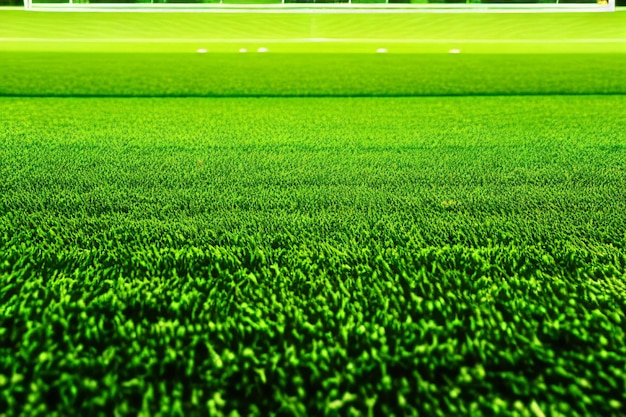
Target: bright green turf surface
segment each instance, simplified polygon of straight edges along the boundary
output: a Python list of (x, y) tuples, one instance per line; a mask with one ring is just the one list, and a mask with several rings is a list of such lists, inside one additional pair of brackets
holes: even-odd
[(9, 52), (0, 55), (0, 95), (46, 96), (225, 96), (369, 96), (458, 95), (579, 94), (626, 94), (626, 77), (619, 77), (626, 67), (626, 54), (590, 54), (532, 55), (526, 54), (482, 55), (414, 54), (379, 55), (375, 54), (215, 54), (210, 55), (186, 54), (127, 54), (25, 53)]
[[(142, 408), (152, 415), (227, 415), (236, 409), (240, 415), (374, 415), (503, 415), (624, 415), (626, 385), (626, 154), (624, 20), (625, 14), (327, 15), (108, 14), (0, 12), (0, 97), (0, 111), (0, 414), (61, 415), (134, 415)], [(384, 96), (483, 95), (492, 97), (337, 98), (336, 96)], [(101, 98), (107, 96), (230, 96), (239, 98)], [(213, 53), (268, 46), (269, 54)], [(342, 42), (293, 42), (311, 36), (346, 40)], [(378, 46), (390, 49), (386, 56), (372, 53)], [(447, 54), (461, 44), (461, 55)], [(293, 96), (287, 99), (244, 96)]]
[(286, 415), (412, 415), (498, 414), (533, 415), (538, 408), (551, 415), (618, 415), (625, 410), (626, 270), (626, 123), (623, 116), (624, 96), (579, 97), (124, 99), (0, 98), (2, 126), (0, 133), (0, 385), (0, 413), (34, 410), (46, 416), (55, 405), (59, 415), (90, 415), (164, 410), (164, 415), (204, 415), (209, 409), (263, 416), (281, 410)]
[[(385, 14), (343, 15), (321, 14), (101, 13), (52, 13), (5, 11), (0, 14), (0, 95), (111, 96), (299, 96), (304, 95), (383, 96), (497, 94), (622, 94), (626, 92), (626, 77), (622, 76), (626, 63), (626, 13), (518, 14)], [(390, 51), (385, 56), (374, 52), (381, 46)], [(255, 52), (260, 47), (267, 47), (271, 52), (262, 55)], [(208, 54), (196, 54), (198, 48), (209, 49)], [(461, 49), (461, 55), (449, 54), (450, 49)], [(237, 53), (244, 47), (251, 53)], [(320, 43), (310, 39), (326, 39)]]
[[(122, 52), (173, 52), (194, 53), (199, 48), (206, 48), (213, 52), (236, 52), (243, 47), (266, 46), (273, 52), (371, 52), (384, 46), (391, 53), (446, 53), (453, 48), (459, 48), (466, 53), (626, 53), (626, 13), (568, 13), (422, 14), (336, 14), (302, 13), (292, 14), (248, 13), (48, 13), (17, 11), (0, 11), (0, 50), (39, 51)], [(330, 39), (334, 42), (311, 42), (317, 38)]]

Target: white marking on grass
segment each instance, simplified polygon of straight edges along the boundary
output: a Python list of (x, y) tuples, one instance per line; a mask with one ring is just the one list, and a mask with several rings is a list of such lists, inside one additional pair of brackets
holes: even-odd
[(268, 48), (264, 47), (259, 47), (261, 48), (258, 48), (257, 52), (261, 53), (265, 53), (268, 52)]
[(386, 53), (388, 52), (386, 48), (379, 48), (375, 51), (378, 53)]
[(201, 48), (197, 50), (197, 53), (203, 54), (208, 52), (208, 50), (203, 48)]
[(239, 52), (242, 53), (246, 53), (247, 51), (247, 49), (246, 48), (243, 48), (239, 49)]
[(448, 52), (452, 54), (457, 54), (461, 53), (461, 50), (459, 49), (452, 49)]

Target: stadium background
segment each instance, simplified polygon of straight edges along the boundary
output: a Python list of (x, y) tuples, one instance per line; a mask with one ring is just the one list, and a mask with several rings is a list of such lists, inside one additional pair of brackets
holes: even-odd
[[(552, 3), (552, 1), (540, 0), (535, 1), (531, 0), (482, 0), (481, 3)], [(90, 3), (140, 3), (145, 2), (140, 0), (91, 0)], [(23, 0), (0, 0), (0, 6), (23, 6)], [(172, 0), (166, 1), (162, 0), (161, 3), (206, 3), (212, 1), (200, 0)], [(428, 3), (465, 3), (465, 0), (429, 0)], [(585, 3), (585, 0), (562, 0), (561, 3)], [(389, 0), (390, 3), (410, 3), (415, 2), (410, 0)], [(626, 0), (616, 0), (616, 6), (626, 6)], [(39, 2), (43, 3), (56, 2), (56, 0), (44, 0)], [(296, 0), (292, 2), (299, 2), (306, 3), (306, 0)], [(320, 1), (323, 2), (336, 2), (332, 0)], [(255, 2), (254, 0), (250, 2)]]

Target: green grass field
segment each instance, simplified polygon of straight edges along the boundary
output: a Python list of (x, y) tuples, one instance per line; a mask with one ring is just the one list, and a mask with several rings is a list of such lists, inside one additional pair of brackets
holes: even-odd
[(626, 53), (626, 11), (611, 13), (483, 13), (461, 14), (440, 13), (370, 14), (290, 13), (281, 14), (261, 13), (57, 13), (14, 11), (0, 11), (0, 51), (109, 52), (146, 52), (195, 54), (197, 48), (205, 48), (214, 53), (237, 53), (241, 47), (254, 51), (259, 47), (267, 47), (271, 53), (373, 53), (378, 48), (385, 48), (391, 53), (447, 53), (454, 48), (473, 54), (503, 54)]
[(623, 416), (626, 412), (626, 90), (625, 13), (535, 14), (413, 14), (407, 15), (67, 13), (0, 11), (0, 416), (449, 416)]

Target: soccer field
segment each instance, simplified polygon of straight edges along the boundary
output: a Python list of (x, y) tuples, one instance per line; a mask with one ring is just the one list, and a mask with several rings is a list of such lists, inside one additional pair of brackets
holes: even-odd
[(499, 54), (528, 53), (626, 53), (626, 11), (610, 13), (406, 13), (402, 14), (284, 13), (108, 13), (0, 11), (0, 51), (123, 52), (195, 53), (200, 48), (209, 52), (238, 53), (242, 47), (254, 53), (259, 47), (267, 47), (270, 53), (372, 53), (381, 47), (392, 53), (449, 53), (450, 49), (461, 49), (462, 53)]
[(57, 13), (0, 11), (0, 415), (325, 416), (578, 416), (622, 416), (626, 411), (626, 86), (626, 13), (366, 14)]

